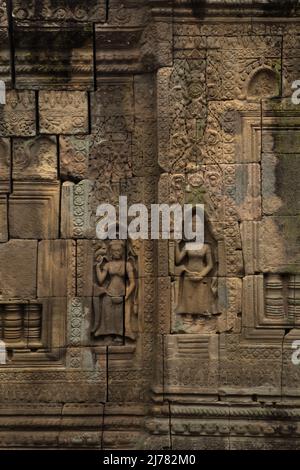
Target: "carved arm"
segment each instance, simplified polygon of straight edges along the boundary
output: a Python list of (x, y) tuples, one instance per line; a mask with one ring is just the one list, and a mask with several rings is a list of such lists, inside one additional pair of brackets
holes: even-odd
[(126, 265), (126, 270), (129, 281), (128, 285), (126, 288), (126, 293), (125, 300), (127, 300), (133, 292), (136, 286), (133, 268), (129, 262), (127, 262)]
[(108, 270), (107, 265), (106, 265), (102, 268), (101, 269), (101, 264), (99, 262), (96, 266), (96, 273), (99, 284), (101, 286), (105, 280), (107, 276)]
[(179, 244), (178, 240), (175, 244), (175, 261), (176, 265), (180, 264), (182, 260), (183, 260), (186, 255), (186, 250), (184, 249), (180, 250)]

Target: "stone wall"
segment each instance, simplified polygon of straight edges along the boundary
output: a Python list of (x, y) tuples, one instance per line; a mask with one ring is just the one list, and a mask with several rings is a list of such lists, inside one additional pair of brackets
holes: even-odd
[[(298, 1), (144, 0), (0, 0), (0, 79), (6, 83), (6, 105), (0, 104), (0, 338), (4, 342), (6, 358), (0, 366), (0, 447), (138, 449), (296, 449), (300, 447), (300, 366), (292, 362), (293, 342), (300, 339), (300, 187), (300, 105), (292, 104), (292, 83), (300, 78), (300, 6)], [(128, 203), (204, 203), (206, 234), (204, 249), (191, 256), (179, 242), (150, 240), (107, 243), (95, 239), (96, 205), (107, 202), (117, 204), (120, 195), (128, 196)]]

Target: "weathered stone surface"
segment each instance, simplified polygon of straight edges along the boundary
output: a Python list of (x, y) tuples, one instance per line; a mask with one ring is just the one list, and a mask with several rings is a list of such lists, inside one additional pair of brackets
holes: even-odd
[(271, 217), (264, 217), (261, 222), (242, 222), (241, 227), (242, 245), (243, 249), (246, 274), (264, 273), (271, 272), (297, 274), (299, 271), (299, 245), (297, 235), (299, 228), (299, 216), (273, 216)]
[(4, 242), (8, 241), (8, 226), (7, 222), (8, 218), (8, 212), (7, 197), (5, 196), (1, 196), (0, 199), (0, 242)]
[[(116, 449), (125, 448), (132, 449), (141, 448), (146, 436), (144, 432), (143, 422), (144, 406), (139, 403), (127, 403), (125, 407), (122, 403), (108, 403), (105, 404), (103, 416), (104, 418), (103, 422), (104, 426), (103, 439), (103, 449)], [(118, 431), (116, 428), (115, 423), (118, 422)]]
[(79, 180), (83, 179), (88, 178), (88, 162), (90, 143), (90, 138), (87, 136), (60, 136), (59, 140), (60, 156), (60, 176), (65, 179), (74, 179)]
[(159, 284), (158, 293), (158, 300), (157, 304), (158, 314), (158, 326), (157, 324), (158, 334), (164, 335), (171, 333), (172, 310), (172, 281), (171, 277), (165, 277), (167, 276), (158, 278), (158, 286)]
[(1, 267), (0, 265), (1, 279), (1, 299), (20, 298), (36, 298), (36, 287), (37, 283), (36, 279), (37, 257), (37, 242), (28, 240), (11, 240), (6, 243), (1, 243), (0, 247)]
[[(201, 390), (203, 394), (208, 393), (212, 395), (218, 392), (219, 362), (218, 343), (219, 339), (219, 335), (205, 335), (199, 334), (179, 335), (165, 335), (165, 376), (164, 393), (166, 397), (180, 395), (185, 393), (189, 394), (196, 390)], [(201, 368), (198, 367), (201, 362)]]
[(133, 89), (135, 100), (135, 123), (132, 138), (132, 171), (135, 176), (147, 176), (158, 172), (156, 161), (157, 150), (156, 129), (156, 118), (155, 93), (156, 91), (154, 78), (152, 74), (143, 74), (134, 77)]
[(95, 224), (92, 224), (91, 215), (92, 217), (92, 211), (90, 201), (93, 186), (91, 180), (83, 180), (79, 183), (75, 184), (76, 183), (67, 182), (63, 183), (61, 197), (61, 232), (62, 238), (95, 238)]
[[(235, 36), (231, 38), (221, 37), (208, 37), (208, 58), (207, 77), (208, 95), (210, 99), (225, 99), (244, 98), (248, 95), (254, 97), (258, 100), (262, 97), (278, 95), (280, 80), (280, 74), (281, 36), (246, 36), (240, 37)], [(262, 70), (267, 75), (261, 75)]]
[[(229, 438), (215, 437), (206, 437), (204, 436), (198, 437), (191, 436), (188, 440), (184, 437), (177, 436), (175, 431), (174, 433), (175, 434), (172, 438), (172, 443), (175, 448), (179, 450), (187, 450), (191, 451), (196, 450), (207, 450), (214, 451), (212, 450), (221, 451), (228, 450), (231, 448), (229, 442)], [(214, 429), (217, 425), (213, 422), (210, 426)], [(210, 427), (207, 428), (210, 429)]]
[[(260, 440), (258, 439), (253, 440), (253, 437), (250, 436), (245, 438), (231, 438), (230, 441), (231, 444), (230, 449), (235, 450), (249, 451), (253, 450), (260, 451), (271, 451), (290, 450), (298, 447), (299, 443), (298, 439), (281, 439), (277, 437), (273, 439), (267, 439), (265, 438)], [(290, 434), (287, 425), (283, 425), (279, 427), (279, 434), (286, 433), (293, 437), (292, 433)], [(278, 424), (275, 422), (271, 427), (272, 433), (278, 428)], [(256, 431), (261, 428), (259, 423), (255, 424), (252, 429)], [(267, 427), (265, 433), (266, 433), (268, 428)]]
[(286, 217), (267, 217), (263, 219), (260, 228), (260, 242), (259, 246), (260, 258), (260, 267), (263, 272), (277, 272), (298, 273), (300, 264), (299, 243), (298, 235), (299, 233), (300, 223), (299, 216), (290, 217)]
[[(274, 332), (270, 332), (270, 330), (261, 330), (258, 332), (244, 328), (243, 336), (250, 339), (247, 345), (247, 340), (236, 334), (222, 334), (220, 338), (220, 362), (219, 393), (225, 397), (234, 393), (250, 396), (254, 394), (258, 396), (264, 395), (277, 397), (281, 395), (282, 353), (282, 347), (283, 330)], [(251, 343), (251, 336), (253, 339)]]
[(40, 132), (48, 134), (69, 134), (88, 133), (88, 108), (87, 93), (76, 91), (41, 91), (39, 95), (39, 100)]
[(236, 190), (234, 196), (234, 201), (237, 207), (238, 216), (240, 220), (257, 220), (261, 218), (261, 197), (260, 193), (261, 187), (261, 170), (260, 165), (256, 164), (245, 165), (239, 164), (236, 167), (235, 175), (236, 183), (235, 181)]
[(149, 17), (150, 10), (146, 3), (147, 2), (140, 2), (136, 0), (127, 0), (123, 2), (119, 0), (111, 0), (110, 3), (109, 16), (108, 20), (110, 26), (115, 26), (120, 27), (125, 26), (130, 27), (140, 25), (144, 25), (146, 21)]
[[(37, 402), (38, 404), (37, 408), (42, 416), (45, 411), (50, 404), (50, 409), (59, 402), (63, 402), (72, 403), (78, 406), (78, 415), (81, 416), (81, 406), (83, 414), (86, 409), (93, 408), (94, 404), (100, 403), (105, 400), (105, 388), (103, 387), (106, 375), (104, 370), (95, 370), (91, 371), (76, 371), (72, 370), (55, 372), (51, 371), (39, 372), (39, 380), (36, 384), (36, 373), (33, 371), (23, 373), (19, 370), (17, 374), (13, 372), (8, 378), (5, 384), (2, 381), (2, 391), (6, 390), (2, 402), (4, 404), (11, 403), (13, 397), (19, 397), (19, 395), (25, 409), (32, 409)], [(26, 447), (28, 444), (28, 439), (32, 439), (32, 434), (19, 430), (20, 423), (16, 420), (14, 424), (16, 429), (20, 434), (14, 437), (10, 435), (5, 442), (8, 444), (15, 439), (22, 446)], [(61, 446), (74, 448), (74, 440), (70, 439), (66, 439)], [(86, 438), (83, 437), (79, 447), (86, 447)], [(43, 445), (49, 443), (49, 439), (43, 433)], [(82, 421), (80, 427), (81, 429), (87, 426), (86, 421)], [(57, 446), (57, 440), (50, 440), (51, 445)], [(13, 385), (10, 383), (11, 379), (16, 378), (18, 374), (18, 378)], [(57, 386), (62, 380), (65, 387)], [(99, 433), (99, 421), (97, 421), (97, 428)], [(82, 398), (86, 402), (82, 407)], [(61, 412), (59, 415), (59, 423), (61, 419)], [(31, 406), (26, 408), (26, 403)], [(46, 420), (45, 426), (49, 425)], [(33, 446), (37, 445), (31, 441)], [(57, 420), (54, 425), (57, 426)], [(24, 418), (22, 418), (23, 423), (24, 425)], [(60, 351), (65, 351), (65, 348)]]
[(47, 0), (36, 0), (29, 2), (26, 0), (13, 0), (13, 15), (15, 19), (19, 21), (28, 20), (51, 20), (60, 23), (67, 21), (77, 22), (94, 21), (104, 21), (105, 17), (105, 13), (104, 2), (101, 0), (92, 0), (87, 4), (84, 0), (79, 0), (75, 2), (72, 0), (65, 0), (48, 2)]
[(293, 94), (293, 90), (292, 85), (294, 81), (299, 80), (299, 74), (300, 70), (299, 68), (300, 46), (300, 38), (299, 34), (291, 34), (293, 33), (285, 35), (283, 43), (283, 61), (282, 65), (283, 73), (283, 96), (289, 97)]
[(254, 274), (260, 271), (260, 255), (259, 248), (260, 244), (259, 239), (259, 230), (261, 225), (260, 222), (252, 221), (243, 221), (240, 225), (244, 265), (245, 274)]
[[(11, 85), (11, 74), (10, 55), (9, 44), (8, 33), (8, 29), (6, 28), (2, 28), (0, 27), (0, 79), (4, 81), (6, 85), (6, 87), (10, 87)], [(0, 18), (0, 26), (2, 22)], [(1, 7), (1, 2), (0, 4), (0, 9)]]
[[(149, 382), (149, 378), (147, 381), (147, 375), (151, 372), (144, 369), (143, 376), (143, 380), (140, 379), (141, 369), (126, 371), (125, 363), (121, 370), (109, 370), (108, 395), (109, 401), (113, 403), (128, 402), (126, 403), (135, 402), (142, 402), (147, 398)], [(126, 350), (122, 355), (126, 356)], [(128, 382), (128, 376), (130, 379)]]
[(0, 138), (0, 181), (4, 183), (1, 184), (7, 184), (10, 182), (11, 176), (11, 148), (10, 139), (6, 138)]
[(217, 320), (217, 331), (221, 332), (226, 331), (236, 332), (237, 333), (241, 331), (241, 323), (242, 301), (242, 280), (239, 278), (234, 278), (229, 277), (225, 278), (218, 278), (218, 299), (219, 309), (221, 313)]
[(36, 133), (36, 120), (35, 99), (35, 95), (33, 91), (23, 91), (9, 90), (6, 94), (6, 106), (0, 106), (0, 136), (34, 136)]
[(34, 139), (20, 139), (22, 138), (13, 139), (13, 171), (12, 176), (14, 180), (57, 180), (57, 143), (55, 137), (47, 136), (40, 136)]
[[(74, 297), (68, 299), (68, 313), (67, 336), (67, 343), (72, 349), (71, 357), (77, 357), (77, 362), (79, 362), (78, 368), (80, 367), (85, 356), (86, 358), (85, 363), (89, 363), (93, 368), (95, 365), (92, 357), (88, 356), (92, 354), (92, 351), (87, 351), (81, 346), (87, 346), (92, 344), (90, 333), (90, 325), (92, 321), (92, 302), (91, 297)], [(104, 347), (103, 355), (99, 353), (99, 361), (104, 361), (106, 368), (106, 351)]]
[[(91, 24), (77, 23), (61, 23), (57, 25), (49, 25), (34, 21), (25, 24), (17, 21), (14, 26), (15, 60), (16, 88), (23, 89), (29, 88), (34, 89), (92, 89), (94, 81), (93, 74), (93, 33)], [(38, 9), (42, 7), (39, 4)]]
[(3, 26), (7, 26), (7, 4), (6, 0), (1, 0), (0, 3), (0, 25)]
[[(147, 5), (140, 2), (130, 3), (132, 2), (120, 2), (117, 0), (109, 5), (107, 18), (108, 28), (106, 24), (96, 24), (95, 32), (96, 54), (96, 76), (99, 81), (104, 73), (115, 73), (116, 70), (122, 73), (133, 73), (150, 72), (158, 69), (160, 67), (172, 65), (172, 13), (170, 8), (166, 9), (164, 16), (153, 19)], [(155, 48), (155, 54), (152, 52)]]
[(10, 237), (17, 238), (29, 238), (40, 239), (57, 238), (59, 227), (59, 198), (60, 188), (59, 183), (55, 182), (21, 181), (15, 181), (13, 187), (13, 191), (9, 198), (9, 231)]
[(105, 184), (109, 181), (113, 183), (117, 182), (121, 179), (129, 178), (133, 175), (132, 170), (132, 134), (134, 127), (134, 118), (133, 83), (132, 76), (127, 78), (107, 83), (100, 83), (98, 89), (91, 97), (91, 116), (93, 137), (91, 142), (89, 158), (89, 174), (91, 178), (96, 179), (99, 185)]
[[(263, 208), (264, 214), (269, 215), (295, 216), (299, 214), (300, 209), (299, 204), (298, 183), (300, 176), (300, 155), (292, 152), (292, 147), (290, 153), (280, 154), (276, 151), (273, 153), (264, 153), (262, 158), (263, 180), (262, 194), (263, 198)], [(297, 132), (286, 136), (287, 139), (296, 140), (295, 145), (297, 141)]]
[(75, 243), (70, 240), (44, 240), (39, 242), (38, 247), (38, 297), (70, 297), (75, 295)]

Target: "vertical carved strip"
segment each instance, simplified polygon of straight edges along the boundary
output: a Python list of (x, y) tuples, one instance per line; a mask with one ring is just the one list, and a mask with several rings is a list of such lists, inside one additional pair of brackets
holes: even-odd
[(300, 319), (300, 275), (294, 275), (289, 278), (288, 287), (288, 319), (293, 321), (296, 320)]
[(80, 346), (81, 340), (81, 333), (83, 317), (83, 307), (80, 298), (73, 298), (70, 307), (69, 315), (68, 328), (69, 345), (74, 346)]
[(28, 342), (28, 346), (33, 346), (40, 342), (41, 338), (42, 316), (42, 309), (41, 305), (37, 304), (25, 305), (24, 326), (24, 335)]
[(91, 182), (87, 180), (84, 180), (79, 183), (73, 187), (73, 216), (73, 222), (74, 236), (79, 237), (88, 235), (87, 231), (88, 232), (90, 228), (89, 224), (90, 220), (89, 197), (91, 189)]

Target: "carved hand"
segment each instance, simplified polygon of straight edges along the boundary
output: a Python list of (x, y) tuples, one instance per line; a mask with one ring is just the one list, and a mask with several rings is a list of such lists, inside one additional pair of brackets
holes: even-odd
[(204, 276), (201, 275), (201, 272), (194, 272), (187, 269), (185, 269), (185, 272), (188, 273), (190, 279), (191, 279), (195, 281), (199, 281), (199, 282), (203, 280)]

